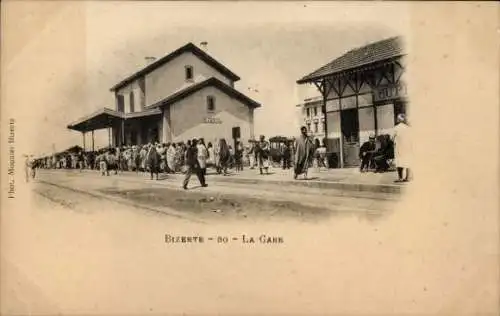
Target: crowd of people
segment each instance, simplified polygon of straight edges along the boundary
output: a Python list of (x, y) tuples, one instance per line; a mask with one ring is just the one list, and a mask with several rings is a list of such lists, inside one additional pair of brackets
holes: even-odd
[[(142, 145), (136, 145), (106, 148), (95, 151), (82, 151), (37, 159), (36, 168), (59, 169), (85, 169), (98, 170), (100, 174), (109, 176), (111, 172), (117, 173), (122, 171), (141, 172), (148, 172), (152, 179), (160, 173), (172, 174), (177, 173), (184, 173), (188, 183), (191, 174), (195, 173), (198, 177), (202, 186), (206, 186), (205, 176), (207, 168), (212, 168), (219, 174), (228, 175), (230, 170), (237, 172), (243, 171), (245, 167), (259, 170), (260, 174), (269, 174), (269, 169), (272, 164), (270, 144), (264, 136), (260, 136), (259, 141), (250, 141), (245, 145), (240, 141), (236, 141), (234, 148), (224, 139), (219, 139), (216, 143), (206, 142), (203, 138), (174, 143), (150, 143)], [(281, 144), (280, 149), (283, 169), (291, 169), (292, 144)]]
[[(234, 148), (224, 139), (220, 139), (214, 143), (207, 142), (202, 138), (173, 143), (150, 143), (142, 145), (135, 145), (101, 149), (97, 151), (82, 151), (37, 159), (33, 164), (34, 168), (79, 169), (87, 169), (98, 170), (103, 176), (124, 171), (149, 173), (151, 179), (158, 178), (159, 173), (171, 174), (176, 173), (182, 173), (186, 175), (182, 186), (186, 189), (192, 174), (196, 174), (201, 186), (207, 186), (206, 177), (207, 168), (212, 168), (219, 174), (228, 175), (231, 168), (236, 172), (242, 171), (245, 167), (258, 170), (260, 174), (269, 174), (270, 168), (279, 166), (283, 169), (293, 169), (294, 179), (303, 174), (307, 177), (308, 170), (314, 165), (318, 168), (328, 168), (327, 150), (324, 141), (312, 140), (308, 135), (306, 127), (301, 127), (301, 132), (297, 140), (280, 143), (278, 149), (278, 158), (276, 159), (276, 150), (272, 153), (270, 143), (262, 134), (258, 141), (250, 141), (245, 145), (240, 141), (234, 141)], [(404, 148), (406, 128), (404, 116), (398, 116), (398, 124), (395, 130), (399, 135), (398, 146), (395, 146), (394, 139), (387, 135), (380, 135), (377, 140), (372, 134), (368, 141), (362, 144), (359, 156), (361, 163), (360, 171), (374, 170), (376, 172), (384, 172), (388, 170), (395, 157), (399, 155), (398, 176), (400, 181), (407, 181), (409, 172), (407, 160)], [(406, 177), (403, 178), (403, 169), (406, 169)]]

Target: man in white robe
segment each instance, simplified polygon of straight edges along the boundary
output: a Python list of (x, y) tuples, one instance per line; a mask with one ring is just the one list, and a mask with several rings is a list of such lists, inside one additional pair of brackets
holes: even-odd
[(196, 147), (197, 149), (197, 157), (198, 163), (202, 173), (206, 175), (207, 162), (208, 154), (207, 148), (205, 146), (204, 140), (202, 137), (197, 143)]
[(169, 169), (171, 173), (175, 173), (176, 168), (175, 164), (176, 152), (176, 145), (175, 143), (171, 143), (167, 150), (167, 164)]
[[(394, 129), (395, 158), (395, 162), (397, 169), (398, 175), (398, 179), (394, 182), (407, 182), (409, 179), (409, 175), (410, 161), (412, 149), (412, 145), (410, 131), (409, 127), (406, 123), (406, 118), (404, 114), (399, 114), (397, 117), (397, 124)], [(405, 176), (403, 179), (403, 171), (405, 171)]]

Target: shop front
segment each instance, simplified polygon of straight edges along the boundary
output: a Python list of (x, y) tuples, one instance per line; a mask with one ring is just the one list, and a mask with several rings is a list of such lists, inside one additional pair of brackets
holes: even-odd
[(387, 40), (379, 42), (351, 51), (334, 61), (326, 67), (325, 66), (298, 81), (299, 84), (309, 83), (314, 84), (322, 94), (324, 103), (323, 110), (326, 115), (325, 129), (327, 137), (327, 149), (334, 158), (331, 162), (338, 161), (331, 167), (350, 167), (359, 166), (359, 148), (372, 134), (376, 136), (386, 134), (391, 134), (396, 122), (397, 114), (407, 112), (407, 89), (404, 79), (405, 62), (398, 38), (392, 38)]
[(351, 167), (360, 165), (359, 156), (359, 149), (362, 144), (368, 140), (370, 135), (376, 136), (386, 134), (392, 135), (392, 131), (396, 123), (397, 114), (406, 113), (407, 102), (406, 99), (406, 88), (403, 83), (398, 83), (397, 86), (389, 84), (362, 94), (356, 93), (350, 96), (337, 98), (326, 101), (327, 123), (329, 128), (328, 133), (328, 138), (340, 143), (340, 149), (336, 155), (343, 155), (338, 161), (345, 167)]

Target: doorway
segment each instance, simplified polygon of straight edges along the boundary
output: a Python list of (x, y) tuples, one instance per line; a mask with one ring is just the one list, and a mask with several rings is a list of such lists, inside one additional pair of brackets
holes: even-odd
[(148, 139), (149, 137), (149, 142), (156, 143), (154, 142), (159, 142), (159, 138), (158, 135), (159, 135), (158, 131), (159, 131), (158, 127), (154, 127), (149, 130), (149, 134), (150, 132)]
[(394, 123), (396, 126), (397, 122), (397, 116), (400, 114), (405, 114), (406, 116), (406, 102), (399, 100), (398, 100), (394, 102)]
[(359, 142), (359, 118), (357, 109), (350, 109), (346, 110), (341, 110), (341, 130), (343, 137), (344, 143), (355, 143)]
[(341, 110), (341, 131), (343, 139), (343, 154), (344, 166), (349, 167), (354, 166), (358, 166), (360, 163), (358, 155), (359, 155), (359, 121), (358, 110), (356, 107), (355, 109)]
[(131, 130), (131, 145), (137, 145), (138, 143), (138, 134), (136, 129), (135, 128)]

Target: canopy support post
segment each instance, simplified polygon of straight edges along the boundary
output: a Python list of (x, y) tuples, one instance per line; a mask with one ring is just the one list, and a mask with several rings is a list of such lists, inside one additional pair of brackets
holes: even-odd
[(112, 128), (108, 127), (108, 146), (111, 147), (111, 129)]
[(92, 130), (92, 151), (95, 151), (94, 142), (94, 130)]
[(83, 151), (85, 152), (86, 151), (85, 136), (85, 132), (82, 132), (83, 146)]
[(124, 145), (125, 141), (124, 128), (124, 120), (121, 120), (121, 142), (120, 147)]

